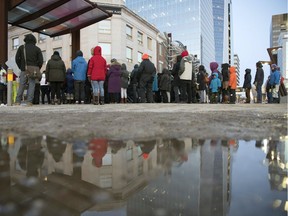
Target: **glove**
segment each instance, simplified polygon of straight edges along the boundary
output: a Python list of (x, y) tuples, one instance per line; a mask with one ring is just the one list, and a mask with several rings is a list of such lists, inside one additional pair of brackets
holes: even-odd
[(273, 85), (272, 88), (275, 88), (277, 86)]
[(88, 77), (88, 81), (91, 82), (91, 77)]

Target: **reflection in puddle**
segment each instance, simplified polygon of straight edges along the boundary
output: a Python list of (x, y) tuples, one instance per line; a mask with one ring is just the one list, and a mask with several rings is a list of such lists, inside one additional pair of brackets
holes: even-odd
[(127, 140), (111, 140), (103, 138), (96, 138), (89, 140), (75, 140), (73, 143), (47, 136), (32, 137), (24, 136), (2, 135), (0, 150), (0, 215), (7, 215), (129, 215), (154, 215), (158, 216), (179, 215), (194, 215), (198, 216), (213, 215), (240, 215), (287, 215), (287, 187), (288, 151), (287, 140), (274, 141), (270, 140), (255, 141), (231, 140), (203, 140), (187, 138), (183, 139)]

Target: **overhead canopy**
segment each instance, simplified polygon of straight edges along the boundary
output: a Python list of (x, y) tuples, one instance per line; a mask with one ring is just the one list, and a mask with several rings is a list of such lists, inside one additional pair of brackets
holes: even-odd
[(83, 28), (112, 16), (112, 14), (102, 9), (95, 3), (91, 2), (88, 0), (16, 0), (12, 1), (15, 5), (10, 5), (8, 12), (8, 23), (12, 25), (27, 29), (32, 31), (37, 32), (53, 37), (58, 36), (69, 33), (72, 33)]

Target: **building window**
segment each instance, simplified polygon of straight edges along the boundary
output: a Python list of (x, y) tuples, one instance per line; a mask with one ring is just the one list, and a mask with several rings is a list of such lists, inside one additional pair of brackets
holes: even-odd
[(137, 60), (139, 64), (142, 62), (142, 57), (143, 53), (139, 52), (138, 51)]
[(54, 47), (53, 52), (58, 51), (61, 58), (62, 56), (62, 48), (55, 48)]
[(147, 37), (147, 48), (151, 50), (152, 50), (152, 39), (149, 37)]
[(138, 43), (139, 45), (143, 45), (143, 34), (142, 33), (138, 31), (137, 36)]
[(42, 50), (43, 62), (47, 63), (47, 55), (45, 49), (43, 52)]
[(102, 20), (104, 21), (100, 21), (99, 24), (99, 33), (110, 34), (111, 32), (111, 20)]
[(47, 36), (43, 34), (40, 33), (38, 36), (38, 39), (39, 43), (42, 43), (46, 40)]
[(126, 47), (126, 58), (127, 62), (132, 62), (132, 55), (133, 51), (132, 48), (128, 47)]
[(14, 50), (18, 49), (19, 45), (19, 38), (17, 37), (18, 38), (13, 38), (12, 41), (12, 49)]
[(54, 41), (62, 39), (61, 38), (61, 36), (55, 36), (57, 37), (53, 37), (53, 39)]
[(126, 35), (127, 39), (133, 40), (132, 39), (132, 32), (133, 28), (131, 26), (127, 25), (126, 26)]
[(102, 53), (102, 55), (106, 58), (111, 58), (111, 43), (99, 43), (97, 44), (101, 47)]

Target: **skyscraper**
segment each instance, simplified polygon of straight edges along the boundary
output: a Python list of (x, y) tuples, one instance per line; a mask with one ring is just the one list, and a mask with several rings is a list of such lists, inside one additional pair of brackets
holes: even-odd
[[(150, 23), (156, 26), (156, 28), (163, 32), (172, 33), (172, 41), (179, 41), (185, 45), (190, 53), (197, 56), (201, 63), (207, 68), (209, 68), (209, 62), (217, 60), (222, 62), (225, 58), (223, 53), (228, 52), (228, 42), (223, 40), (229, 37), (224, 33), (228, 28), (228, 17), (228, 8), (227, 3), (232, 2), (228, 0), (176, 0), (159, 1), (145, 0), (126, 0), (126, 6), (131, 9)], [(215, 34), (214, 25), (215, 25), (214, 21), (215, 17), (221, 20), (216, 31), (218, 33), (220, 24), (222, 33), (216, 34), (217, 42), (216, 44), (214, 34)], [(222, 3), (222, 10), (213, 12), (213, 4), (217, 9), (217, 2), (220, 6)], [(217, 58), (216, 57), (215, 52), (221, 52)], [(215, 44), (217, 48), (215, 50)]]
[(203, 65), (208, 68), (211, 61), (215, 61), (214, 27), (213, 19), (212, 0), (176, 0), (157, 1), (149, 0), (126, 0), (126, 6), (153, 25), (162, 32), (172, 33), (172, 41), (179, 41), (185, 45), (190, 54), (197, 55)]
[(214, 28), (215, 54), (215, 58), (218, 63), (228, 63), (231, 65), (233, 64), (233, 60), (232, 41), (232, 10), (231, 12), (232, 6), (232, 0), (212, 0), (213, 8)]

